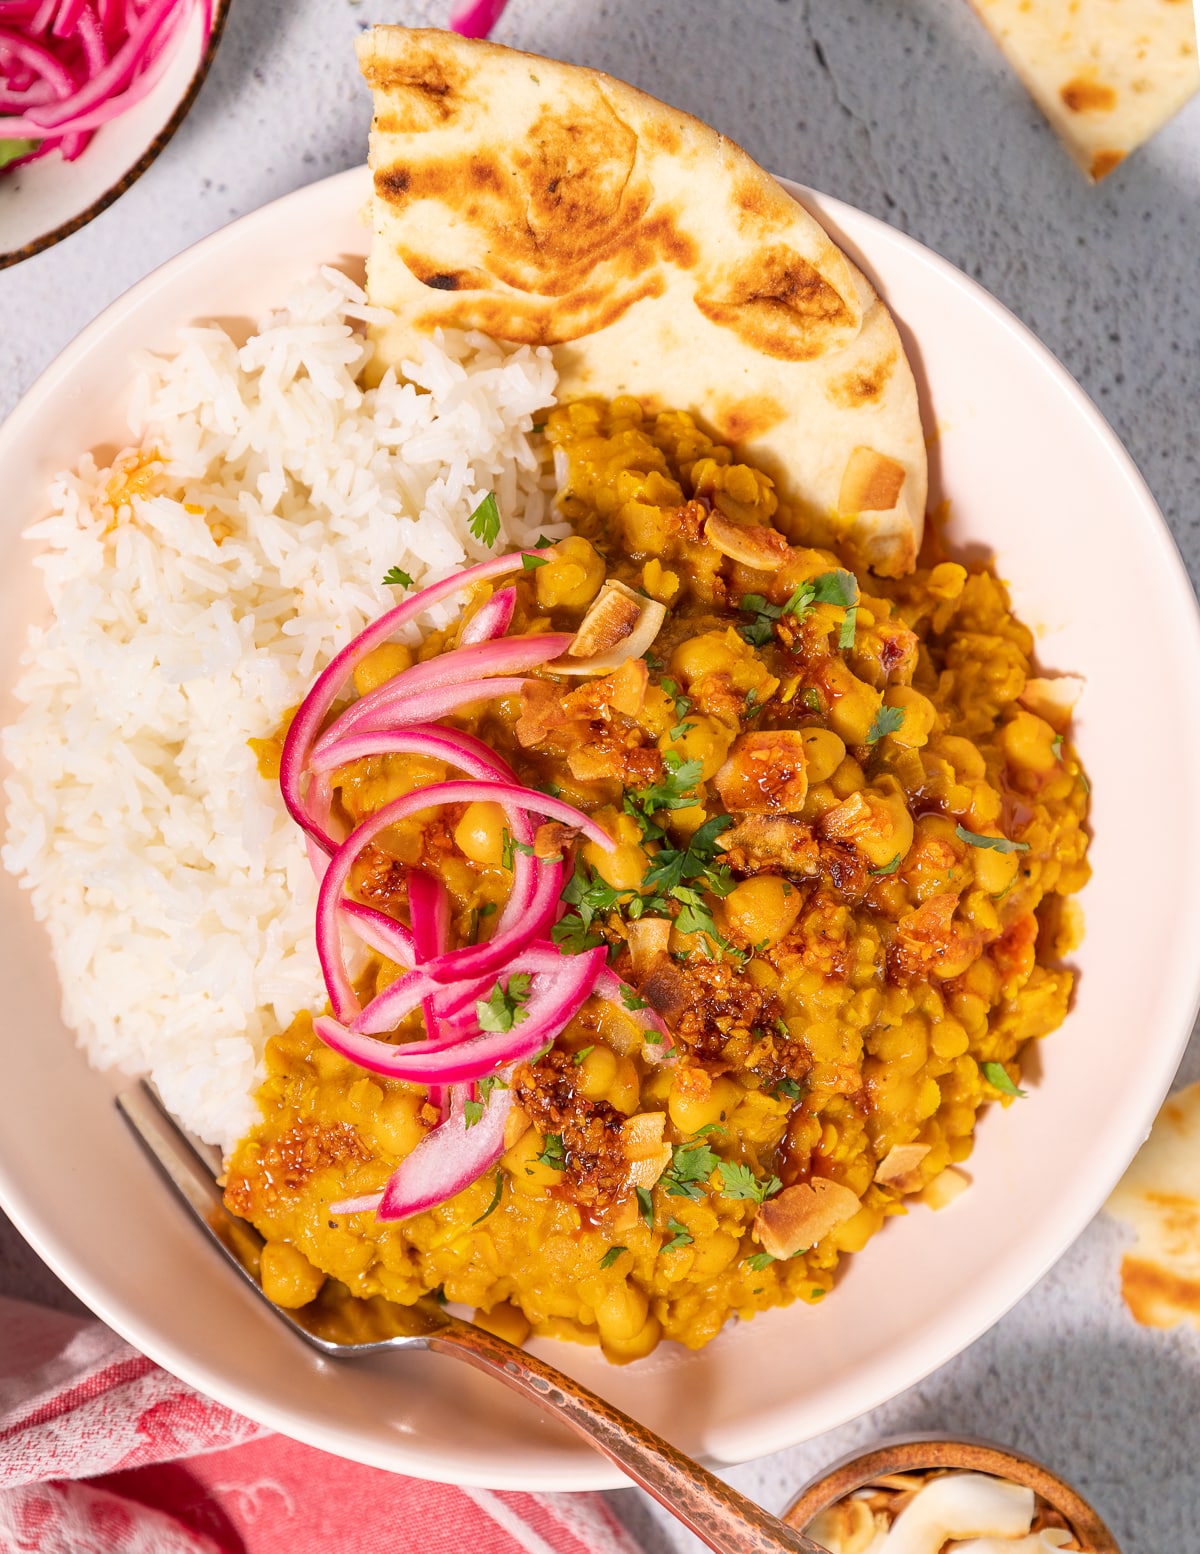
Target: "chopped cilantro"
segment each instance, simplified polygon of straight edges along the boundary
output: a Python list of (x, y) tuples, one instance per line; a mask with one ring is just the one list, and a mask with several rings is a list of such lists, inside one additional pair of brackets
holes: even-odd
[(721, 1161), (718, 1168), (723, 1182), (723, 1195), (732, 1199), (741, 1199), (761, 1203), (781, 1190), (782, 1182), (773, 1175), (761, 1182), (744, 1163)]
[(575, 1066), (581, 1066), (584, 1062), (591, 1052), (595, 1050), (594, 1043), (578, 1050), (573, 1056), (572, 1061)]
[(484, 1112), (484, 1103), (478, 1100), (470, 1099), (464, 1103), (464, 1111), (465, 1127), (469, 1129), (481, 1120)]
[[(547, 423), (544, 421), (533, 423), (530, 429), (532, 433), (541, 433), (545, 432)], [(530, 76), (536, 82), (537, 78)]]
[(858, 608), (856, 604), (847, 609), (838, 637), (838, 646), (840, 650), (845, 651), (852, 650), (855, 644)]
[(770, 603), (760, 594), (747, 594), (742, 597), (738, 607), (744, 613), (753, 615), (754, 619), (748, 623), (737, 628), (738, 632), (746, 642), (753, 646), (763, 646), (771, 640), (773, 633), (773, 623), (780, 618), (783, 612), (781, 608)]
[(759, 1252), (751, 1255), (745, 1260), (748, 1267), (757, 1272), (762, 1271), (775, 1260), (771, 1254), (764, 1252)]
[(476, 1016), (481, 1029), (488, 1032), (506, 1032), (528, 1017), (528, 1012), (521, 1006), (528, 1000), (531, 979), (528, 973), (514, 973), (508, 977), (507, 988), (497, 981), (487, 999), (477, 1000), (475, 1004)]
[(693, 1237), (686, 1227), (673, 1218), (669, 1218), (667, 1224), (668, 1231), (672, 1232), (672, 1239), (663, 1245), (662, 1251), (672, 1251), (688, 1245), (692, 1243)]
[(821, 715), (822, 711), (821, 699), (817, 690), (811, 686), (803, 691), (801, 699), (806, 708), (815, 715)]
[(471, 514), (468, 525), (472, 535), (484, 545), (491, 546), (495, 544), (500, 534), (501, 522), (498, 507), (494, 493), (485, 495)]
[(634, 1191), (639, 1205), (640, 1214), (648, 1229), (653, 1229), (653, 1220), (654, 1216), (652, 1196), (650, 1190), (642, 1186), (637, 1186)]
[(994, 850), (1003, 854), (1010, 854), (1014, 852), (1025, 852), (1029, 850), (1029, 843), (1019, 842), (1002, 837), (994, 837), (972, 832), (958, 823), (955, 829), (957, 837), (975, 847), (987, 850)]
[(528, 571), (535, 570), (548, 564), (547, 558), (533, 555), (525, 551), (522, 555), (522, 564), (523, 570)]
[(382, 579), (384, 585), (402, 587), (410, 590), (414, 585), (414, 580), (410, 574), (397, 567), (391, 567)]
[(1053, 740), (1051, 745), (1052, 751), (1056, 759), (1062, 761), (1063, 743), (1063, 736), (1059, 733)]
[(669, 737), (674, 741), (678, 741), (684, 739), (688, 733), (692, 731), (697, 725), (690, 722), (683, 721), (673, 725), (669, 732)]
[(903, 855), (898, 852), (889, 863), (878, 868), (871, 869), (869, 873), (874, 876), (889, 876), (896, 873), (902, 861)]
[(535, 848), (531, 845), (515, 840), (505, 827), (502, 832), (502, 863), (504, 867), (511, 870), (514, 866), (515, 854), (519, 852), (525, 856), (532, 857), (536, 856)]
[(637, 821), (645, 838), (652, 840), (661, 839), (666, 833), (654, 820), (654, 813), (665, 810), (670, 811), (691, 806), (695, 801), (695, 785), (701, 777), (702, 764), (700, 760), (683, 760), (674, 752), (668, 752), (664, 757), (666, 772), (662, 781), (647, 788), (626, 792), (623, 802), (624, 811)]
[(815, 1287), (810, 1290), (810, 1298), (814, 1300), (819, 1300), (825, 1295), (826, 1291), (818, 1287)]
[(1017, 1098), (1023, 1098), (1028, 1094), (1014, 1083), (1003, 1064), (993, 1061), (982, 1064), (982, 1070), (988, 1083), (1005, 1095)]
[(647, 1001), (638, 996), (634, 990), (622, 983), (620, 993), (622, 1004), (628, 1011), (632, 1012), (649, 1007)]
[(542, 550), (553, 547), (557, 542), (549, 537), (544, 535), (539, 535), (533, 547), (537, 550)]
[(596, 918), (623, 907), (634, 917), (641, 914), (641, 900), (634, 891), (613, 888), (585, 863), (581, 855), (577, 853), (572, 874), (562, 892), (562, 898), (574, 911), (567, 913), (550, 931), (555, 944), (572, 954), (603, 944), (603, 936), (593, 925)]
[(491, 1215), (500, 1204), (503, 1192), (503, 1173), (499, 1168), (496, 1172), (494, 1193), (488, 1206), (481, 1215), (472, 1222), (472, 1226), (479, 1224)]
[(489, 1102), (493, 1092), (498, 1089), (507, 1090), (510, 1086), (499, 1074), (482, 1077), (478, 1082), (478, 1088), (481, 1099), (485, 1105)]
[(874, 716), (866, 737), (866, 744), (871, 747), (888, 735), (895, 733), (904, 723), (904, 713), (902, 709), (881, 705)]
[(758, 691), (756, 687), (751, 687), (746, 694), (742, 714), (743, 718), (752, 718), (762, 711), (764, 704), (760, 704)]
[(561, 1135), (550, 1133), (545, 1135), (544, 1146), (540, 1154), (536, 1157), (539, 1163), (558, 1171), (566, 1171), (567, 1167), (564, 1145)]
[(682, 1197), (698, 1200), (704, 1196), (703, 1186), (720, 1163), (718, 1158), (708, 1145), (702, 1141), (676, 1146), (673, 1151), (671, 1162), (660, 1178), (660, 1182), (669, 1196)]
[(628, 1249), (623, 1246), (612, 1246), (606, 1252), (600, 1262), (600, 1266), (601, 1270), (606, 1270), (612, 1267), (615, 1263)]
[(802, 1092), (797, 1082), (789, 1077), (785, 1077), (772, 1086), (769, 1093), (776, 1097), (783, 1096), (794, 1102), (801, 1100)]

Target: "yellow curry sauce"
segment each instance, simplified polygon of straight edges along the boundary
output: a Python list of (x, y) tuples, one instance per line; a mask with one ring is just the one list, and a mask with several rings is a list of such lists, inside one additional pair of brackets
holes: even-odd
[[(894, 582), (849, 574), (835, 552), (788, 545), (770, 526), (777, 507), (772, 485), (676, 412), (648, 419), (629, 398), (568, 404), (550, 413), (547, 438), (567, 461), (562, 507), (576, 531), (520, 579), (512, 633), (575, 629), (606, 578), (615, 578), (670, 607), (650, 652), (600, 679), (562, 680), (544, 671), (522, 697), (486, 702), (453, 719), (504, 755), (527, 785), (551, 789), (594, 816), (619, 842), (614, 854), (581, 844), (557, 936), (564, 949), (606, 941), (615, 970), (668, 1022), (678, 1050), (664, 1060), (618, 1008), (590, 1001), (541, 1060), (513, 1075), (516, 1098), (501, 1166), (450, 1201), (399, 1225), (328, 1212), (337, 1199), (375, 1192), (438, 1117), (420, 1087), (370, 1076), (321, 1045), (306, 1016), (268, 1045), (260, 1122), (229, 1161), (227, 1200), (265, 1235), (264, 1286), (285, 1305), (312, 1299), (327, 1274), (355, 1293), (409, 1302), (437, 1288), (519, 1342), (529, 1331), (599, 1344), (614, 1362), (645, 1356), (663, 1336), (699, 1348), (731, 1317), (828, 1292), (838, 1263), (970, 1152), (978, 1108), (1012, 1098), (1022, 1044), (1055, 1029), (1068, 1009), (1073, 918), (1064, 901), (1087, 881), (1087, 784), (1053, 709), (1030, 710), (1033, 642), (991, 569), (940, 560)], [(454, 906), (454, 944), (485, 937), (511, 884), (502, 811), (483, 803), (426, 812), (387, 831), (355, 867), (359, 899), (403, 916), (406, 873), (417, 864), (442, 878)], [(449, 775), (437, 762), (387, 755), (339, 772), (342, 817), (354, 825), (396, 796)], [(817, 1196), (844, 1205), (814, 1246), (773, 1258), (769, 1216)], [(413, 650), (385, 645), (355, 675), (360, 695), (408, 665)], [(712, 514), (735, 531), (732, 549), (766, 564), (734, 560), (708, 539)], [(368, 996), (401, 973), (375, 956), (363, 975)], [(455, 645), (458, 628), (428, 636), (414, 656), (425, 659)], [(397, 1036), (420, 1033), (416, 1015)]]

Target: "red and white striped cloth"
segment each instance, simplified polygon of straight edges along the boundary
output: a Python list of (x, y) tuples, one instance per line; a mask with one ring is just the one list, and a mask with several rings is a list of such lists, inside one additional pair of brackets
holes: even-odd
[(277, 1436), (192, 1390), (134, 1351), (101, 1324), (0, 1297), (0, 1554), (330, 1554), (613, 1554), (638, 1554), (602, 1497), (465, 1490), (407, 1479), (355, 1464)]

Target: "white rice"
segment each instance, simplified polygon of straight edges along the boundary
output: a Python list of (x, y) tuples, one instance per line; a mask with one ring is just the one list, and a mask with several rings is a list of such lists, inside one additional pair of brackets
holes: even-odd
[(552, 483), (528, 440), (534, 415), (552, 402), (556, 377), (547, 351), (504, 351), (481, 335), (437, 341), (399, 384), (390, 373), (375, 390), (358, 386), (370, 349), (357, 326), (371, 316), (362, 292), (337, 271), (323, 271), (240, 348), (218, 327), (184, 330), (177, 356), (139, 362), (130, 411), (131, 448), (157, 451), (165, 461), (170, 494), (134, 499), (115, 522), (105, 495), (112, 474), (87, 459), (53, 484), (53, 514), (29, 528), (53, 611), (51, 625), (31, 632), (16, 693), (25, 708), (0, 745), (10, 765), (4, 865), (21, 879), (49, 932), (63, 991), (63, 1015), (96, 1065), (150, 1074), (170, 1108), (200, 1137), (228, 1148), (251, 1122), (264, 1041), (324, 998), (312, 933), (315, 887), (298, 831), (285, 814), (276, 785), (260, 778), (248, 739), (271, 735), (336, 650), (398, 597), (381, 579), (394, 566), (425, 582), (493, 552), (470, 536), (467, 519), (485, 493), (495, 491), (505, 526), (495, 551), (566, 530), (549, 522)]

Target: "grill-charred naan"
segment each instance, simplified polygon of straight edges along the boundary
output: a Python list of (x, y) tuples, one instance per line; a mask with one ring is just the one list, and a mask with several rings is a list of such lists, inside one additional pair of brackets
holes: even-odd
[(911, 570), (921, 539), (926, 492), (926, 458), (915, 385), (895, 324), (870, 284), (811, 216), (737, 146), (707, 126), (603, 74), (439, 32), (379, 26), (360, 39), (360, 62), (376, 98), (371, 153), (376, 200), (367, 285), (372, 301), (393, 311), (395, 322), (377, 332), (381, 360), (399, 366), (435, 328), (478, 329), (499, 340), (552, 347), (562, 396), (635, 394), (648, 408), (685, 408), (776, 480), (784, 508), (776, 522), (808, 542), (849, 541), (862, 561), (883, 575)]

